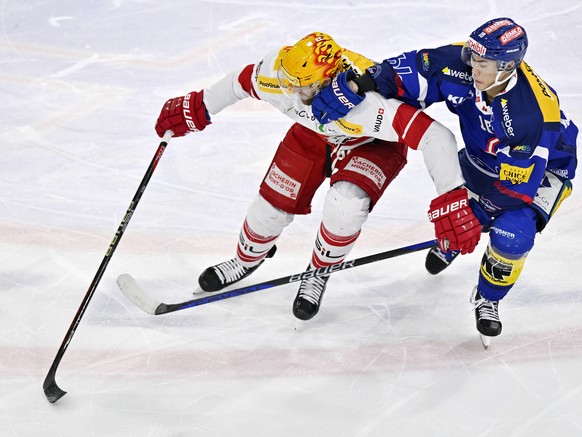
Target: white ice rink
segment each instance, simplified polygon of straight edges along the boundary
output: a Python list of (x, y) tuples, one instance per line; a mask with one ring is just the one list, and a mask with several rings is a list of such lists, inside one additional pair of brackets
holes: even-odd
[[(499, 308), (505, 331), (485, 352), (476, 331), (469, 296), (488, 237), (484, 237), (473, 254), (459, 258), (444, 274), (432, 278), (424, 269), (424, 253), (403, 256), (333, 275), (318, 317), (301, 323), (290, 313), (297, 283), (161, 316), (145, 315), (122, 295), (114, 282), (120, 273), (131, 272), (148, 292), (167, 303), (189, 300), (202, 269), (233, 256), (241, 222), (278, 144), (291, 122), (268, 105), (244, 100), (218, 115), (204, 132), (171, 141), (103, 277), (58, 370), (57, 383), (69, 393), (54, 405), (47, 402), (41, 384), (159, 143), (153, 127), (164, 100), (209, 85), (234, 68), (259, 61), (265, 52), (317, 30), (329, 33), (342, 45), (378, 61), (403, 51), (461, 41), (480, 23), (498, 16), (511, 16), (528, 30), (530, 46), (526, 61), (559, 92), (564, 110), (582, 127), (582, 4), (578, 1), (403, 1), (139, 0), (4, 0), (0, 2), (0, 136), (0, 436), (302, 437), (471, 436), (582, 436), (582, 193), (575, 179), (573, 193), (537, 241), (518, 283)], [(424, 215), (435, 192), (419, 154), (410, 151), (409, 163), (371, 214), (351, 259), (431, 239), (434, 231)], [(302, 271), (308, 263), (327, 184), (314, 199), (312, 216), (297, 217), (278, 242), (279, 252), (241, 286)], [(460, 137), (456, 118), (440, 105), (428, 111)]]

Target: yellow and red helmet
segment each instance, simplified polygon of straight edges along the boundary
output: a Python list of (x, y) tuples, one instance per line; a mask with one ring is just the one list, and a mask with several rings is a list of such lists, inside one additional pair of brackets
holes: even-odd
[(331, 78), (339, 71), (342, 65), (342, 49), (329, 35), (319, 32), (314, 32), (304, 37), (286, 51), (282, 57), (278, 71), (278, 78), (282, 91), (293, 91), (293, 89), (307, 87), (313, 90), (319, 89), (326, 79)]

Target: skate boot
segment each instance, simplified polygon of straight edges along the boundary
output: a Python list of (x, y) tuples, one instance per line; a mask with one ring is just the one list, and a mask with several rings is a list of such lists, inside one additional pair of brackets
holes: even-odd
[[(293, 314), (299, 319), (304, 320), (308, 320), (314, 317), (318, 313), (320, 304), (325, 291), (327, 282), (329, 279), (329, 275), (323, 276), (309, 278), (302, 280), (296, 297), (293, 304)], [(308, 270), (312, 270), (309, 267)]]
[(426, 256), (425, 265), (426, 270), (431, 274), (435, 275), (439, 273), (448, 267), (452, 262), (460, 253), (460, 251), (453, 251), (451, 250), (444, 252), (440, 249), (440, 246), (436, 246), (431, 249)]
[[(254, 267), (245, 267), (235, 258), (234, 258), (213, 266), (209, 267), (199, 276), (198, 280), (201, 290), (208, 292), (214, 292), (222, 289), (245, 278), (254, 272), (264, 261), (264, 259)], [(266, 258), (272, 258), (276, 252), (276, 246), (273, 246), (269, 251)]]
[(487, 349), (490, 344), (491, 338), (500, 335), (502, 330), (502, 325), (499, 318), (498, 307), (498, 302), (494, 301), (490, 301), (482, 297), (476, 286), (473, 290), (470, 301), (474, 306), (477, 330), (479, 331), (484, 348)]

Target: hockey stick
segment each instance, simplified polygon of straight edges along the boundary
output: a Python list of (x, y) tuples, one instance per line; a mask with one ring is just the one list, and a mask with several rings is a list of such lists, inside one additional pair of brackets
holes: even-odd
[(159, 146), (128, 208), (98, 269), (94, 278), (89, 287), (57, 353), (45, 379), (43, 385), (44, 392), (49, 402), (54, 403), (66, 394), (56, 383), (56, 371), (80, 322), (97, 287), (114, 252), (137, 206), (154, 171), (160, 160), (169, 141), (173, 134), (172, 131), (166, 131), (162, 141)]
[(321, 276), (356, 267), (370, 263), (431, 248), (438, 244), (437, 239), (428, 241), (344, 262), (331, 266), (279, 278), (253, 285), (173, 304), (167, 304), (158, 301), (143, 291), (132, 276), (125, 274), (120, 275), (117, 280), (118, 286), (130, 301), (147, 313), (154, 315), (164, 314), (210, 303), (279, 286), (303, 280), (308, 278)]

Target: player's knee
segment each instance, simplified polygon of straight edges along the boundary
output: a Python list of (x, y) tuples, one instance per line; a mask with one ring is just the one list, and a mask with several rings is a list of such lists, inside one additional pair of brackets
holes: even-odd
[(491, 245), (497, 251), (512, 257), (526, 256), (533, 246), (535, 237), (537, 231), (536, 226), (537, 216), (535, 211), (530, 208), (522, 208), (522, 209), (507, 212), (495, 219), (491, 228), (490, 233)]
[(326, 228), (331, 232), (337, 235), (344, 236), (349, 236), (358, 232), (367, 218), (371, 202), (369, 197), (365, 191), (353, 183), (345, 181), (338, 181), (331, 187), (326, 196), (323, 211), (323, 221)]
[(262, 196), (258, 195), (254, 199), (249, 208), (247, 215), (247, 223), (252, 230), (259, 235), (266, 236), (279, 235), (283, 229), (293, 221), (295, 215), (284, 212), (280, 209), (275, 207), (265, 200)]

